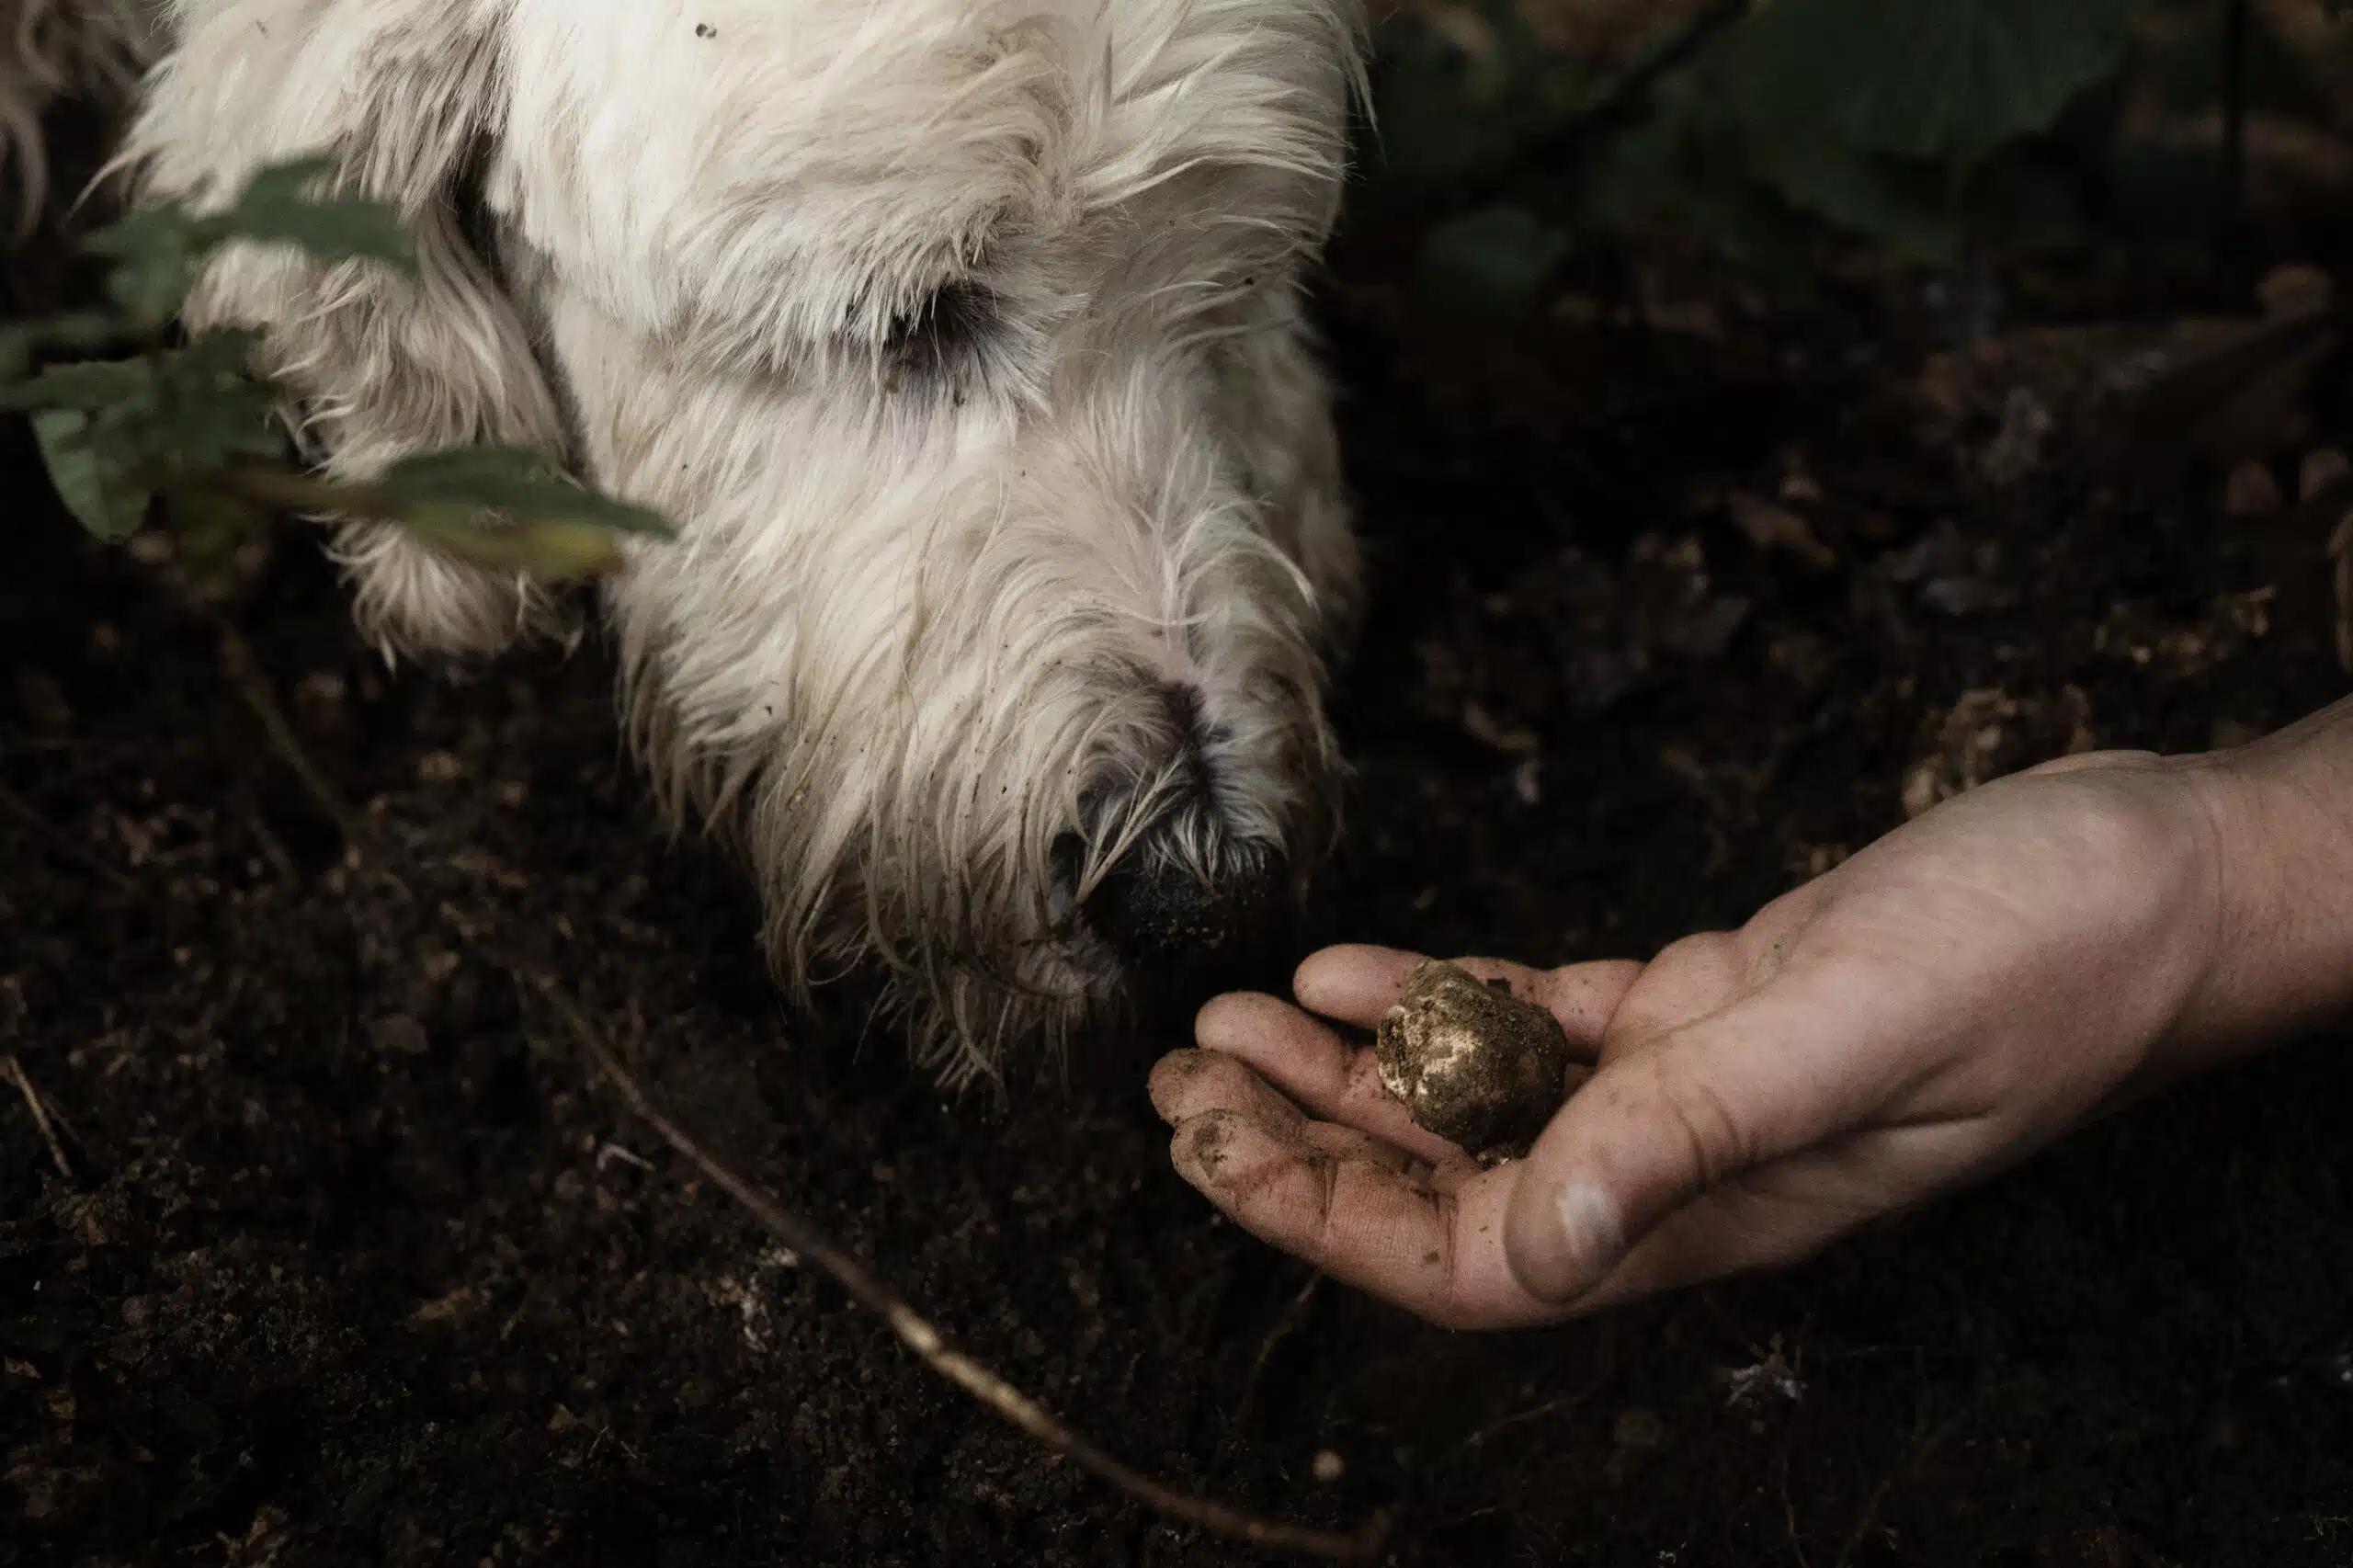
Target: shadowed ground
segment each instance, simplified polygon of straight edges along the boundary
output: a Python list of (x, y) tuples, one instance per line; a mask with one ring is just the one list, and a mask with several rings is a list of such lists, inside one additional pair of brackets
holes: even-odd
[[(358, 650), (311, 540), (292, 533), (233, 609), (312, 758), (413, 868), (397, 879), (343, 869), (341, 835), (272, 757), (202, 625), (135, 562), (87, 551), (33, 496), (28, 451), (12, 443), (0, 669), (0, 1034), (59, 1124), (64, 1178), (13, 1083), (0, 1091), (0, 1563), (1217, 1563), (1248, 1557), (1148, 1520), (938, 1382), (595, 1093), (555, 1023), (440, 911), (492, 908), (609, 1030), (654, 1095), (757, 1180), (868, 1256), (953, 1335), (1144, 1469), (1276, 1512), (1339, 1526), (1392, 1506), (1405, 1563), (2347, 1563), (2353, 1551), (2353, 1057), (2317, 1046), (2144, 1106), (2004, 1179), (1776, 1279), (1726, 1286), (1551, 1333), (1472, 1340), (1416, 1327), (1236, 1235), (1170, 1174), (1135, 1057), (953, 1107), (907, 1078), (896, 1041), (785, 1016), (753, 949), (756, 915), (723, 859), (665, 835), (618, 746), (601, 654), (516, 659), (460, 685), (382, 671)], [(1741, 915), (1941, 793), (2084, 744), (2196, 748), (2280, 723), (2342, 692), (2326, 541), (2344, 501), (2295, 507), (2302, 441), (2278, 421), (2255, 437), (2284, 501), (2227, 517), (2224, 460), (2167, 468), (2068, 406), (2069, 369), (2122, 350), (2063, 337), (2016, 363), (1984, 351), (1917, 400), (1924, 364), (1989, 324), (1972, 301), (1882, 277), (1832, 278), (1808, 306), (1768, 306), (1669, 255), (1571, 293), (1539, 328), (1435, 322), (1407, 306), (1378, 236), (1362, 236), (1328, 292), (1380, 597), (1344, 706), (1357, 777), (1347, 851), (1314, 910), (1316, 932), (1558, 960), (1631, 953)], [(1991, 325), (2172, 320), (2199, 301), (2160, 265), (2006, 271)], [(2328, 369), (2310, 401), (2342, 415), (2341, 370)]]

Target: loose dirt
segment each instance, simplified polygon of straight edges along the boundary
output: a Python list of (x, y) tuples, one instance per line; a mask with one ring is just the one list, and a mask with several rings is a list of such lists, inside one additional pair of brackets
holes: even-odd
[[(1540, 1333), (1466, 1338), (1416, 1326), (1239, 1235), (1174, 1176), (1142, 1086), (1153, 1043), (1091, 1055), (1070, 1074), (948, 1104), (858, 1016), (790, 1017), (765, 977), (744, 881), (716, 852), (665, 833), (620, 748), (601, 651), (517, 657), (456, 680), (383, 669), (358, 646), (313, 540), (290, 532), (232, 609), (309, 756), (407, 871), (347, 866), (343, 835), (272, 756), (202, 622), (135, 559), (92, 551), (43, 506), (10, 434), (9, 568), (0, 590), (0, 1036), (55, 1134), (0, 1084), (0, 1563), (1211, 1564), (1251, 1558), (1142, 1515), (945, 1387), (597, 1093), (545, 1008), (443, 913), (488, 907), (601, 1023), (658, 1100), (747, 1174), (860, 1252), (966, 1346), (1146, 1470), (1259, 1508), (1338, 1528), (1392, 1507), (1402, 1564), (2353, 1563), (2353, 1054), (2325, 1040), (2139, 1107), (1987, 1187), (1857, 1239), (1812, 1265)], [(1310, 933), (1549, 960), (1634, 954), (1746, 913), (1937, 800), (2028, 763), (2088, 745), (2205, 748), (2279, 724), (2344, 692), (2330, 543), (2345, 498), (2297, 504), (2306, 453), (2353, 418), (2339, 359), (2221, 446), (2193, 438), (2211, 403), (2125, 441), (2075, 392), (2211, 300), (2194, 274), (2144, 255), (2014, 262), (1963, 288), (1852, 270), (1789, 304), (1668, 250), (1583, 278), (1537, 324), (1441, 321), (1411, 301), (1382, 235), (1357, 235), (1325, 291), (1376, 581), (1375, 613), (1341, 702), (1354, 778), (1346, 853), (1317, 895)]]

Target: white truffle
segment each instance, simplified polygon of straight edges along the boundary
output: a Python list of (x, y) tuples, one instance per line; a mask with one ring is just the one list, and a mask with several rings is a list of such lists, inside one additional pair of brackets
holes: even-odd
[(1571, 1051), (1560, 1024), (1546, 1008), (1513, 997), (1504, 982), (1483, 983), (1455, 964), (1431, 960), (1418, 969), (1380, 1027), (1374, 1052), (1383, 1084), (1405, 1107), (1415, 1123), (1490, 1163), (1523, 1155), (1566, 1096)]

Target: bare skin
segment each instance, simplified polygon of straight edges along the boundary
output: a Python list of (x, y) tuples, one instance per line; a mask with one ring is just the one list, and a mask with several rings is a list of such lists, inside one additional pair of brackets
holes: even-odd
[(1802, 1259), (1859, 1225), (1992, 1174), (2133, 1096), (2353, 1010), (2353, 700), (2249, 748), (2196, 758), (2115, 753), (2073, 758), (1982, 789), (1924, 815), (1728, 932), (1686, 937), (1645, 963), (1609, 960), (1541, 971), (1490, 959), (1463, 961), (1552, 1010), (1591, 1070), (1525, 1159), (1490, 1171), (1413, 1123), (1381, 1088), (1371, 1051), (1334, 1027), (1371, 1028), (1421, 956), (1364, 946), (1327, 949), (1300, 968), (1294, 1005), (1264, 994), (1220, 997), (1199, 1016), (1198, 1048), (1164, 1058), (1150, 1082), (1180, 1173), (1242, 1226), (1345, 1281), (1450, 1327), (1497, 1328), (1554, 1322), (1656, 1291)]

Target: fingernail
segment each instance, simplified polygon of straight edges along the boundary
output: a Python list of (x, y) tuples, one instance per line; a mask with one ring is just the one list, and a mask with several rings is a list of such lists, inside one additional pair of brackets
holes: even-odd
[(1615, 1199), (1598, 1183), (1587, 1177), (1573, 1176), (1563, 1185), (1554, 1202), (1569, 1265), (1564, 1283), (1568, 1296), (1579, 1294), (1596, 1285), (1621, 1259), (1626, 1248), (1623, 1219)]

